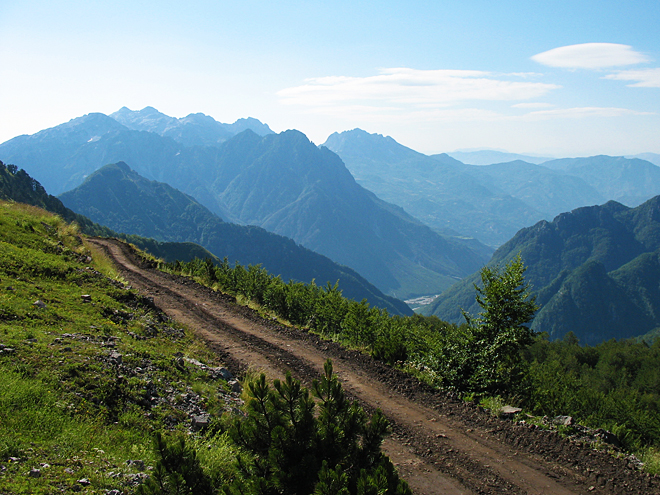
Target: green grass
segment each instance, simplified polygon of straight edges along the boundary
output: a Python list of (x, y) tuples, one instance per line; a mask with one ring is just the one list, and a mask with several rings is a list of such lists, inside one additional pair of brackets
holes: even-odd
[[(147, 301), (134, 291), (124, 288), (110, 262), (100, 253), (89, 248), (79, 236), (75, 227), (40, 209), (18, 204), (0, 202), (0, 357), (0, 467), (0, 493), (55, 493), (80, 488), (80, 493), (103, 493), (110, 489), (133, 491), (125, 482), (124, 474), (137, 472), (125, 464), (128, 459), (138, 459), (153, 466), (152, 432), (167, 429), (186, 429), (189, 422), (187, 415), (166, 402), (150, 408), (144, 403), (148, 386), (154, 386), (162, 397), (169, 389), (175, 396), (192, 391), (201, 395), (208, 412), (221, 414), (226, 405), (217, 395), (227, 384), (212, 382), (206, 374), (191, 366), (182, 371), (173, 365), (176, 352), (212, 365), (218, 365), (212, 352), (178, 325), (152, 310)], [(231, 472), (227, 459), (231, 452), (220, 438), (206, 442), (205, 458), (220, 478)], [(123, 365), (120, 372), (108, 357), (112, 351), (121, 354)], [(40, 469), (40, 477), (28, 476), (32, 469)], [(87, 478), (92, 483), (85, 487), (77, 481)], [(39, 300), (47, 306), (43, 309), (33, 304)], [(91, 302), (84, 302), (82, 295), (91, 295)]]

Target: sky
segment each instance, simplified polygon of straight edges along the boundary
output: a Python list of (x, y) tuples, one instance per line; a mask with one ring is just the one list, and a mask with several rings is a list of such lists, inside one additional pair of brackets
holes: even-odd
[(228, 124), (245, 117), (256, 117), (277, 132), (296, 128), (321, 145), (330, 134), (356, 128), (393, 137), (396, 141), (426, 154), (485, 148), (550, 156), (629, 155), (660, 150), (660, 1), (619, 0), (433, 1), (234, 1), (60, 1), (3, 0), (0, 4), (0, 143), (21, 134), (31, 134), (95, 111), (109, 114), (125, 106), (136, 111), (149, 105), (174, 118), (202, 112)]

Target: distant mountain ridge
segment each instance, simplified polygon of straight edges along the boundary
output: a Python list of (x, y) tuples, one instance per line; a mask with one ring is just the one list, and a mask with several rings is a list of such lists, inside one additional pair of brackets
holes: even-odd
[(560, 213), (584, 206), (600, 204), (612, 199), (634, 207), (660, 193), (660, 168), (644, 160), (603, 156), (569, 159), (551, 160), (538, 165), (519, 160), (489, 165), (467, 165), (445, 154), (428, 157), (403, 146), (391, 138), (356, 129), (339, 134), (334, 132), (324, 144), (340, 155), (358, 182), (384, 199), (403, 207), (414, 216), (441, 232), (452, 232), (472, 237), (492, 246), (497, 246), (507, 241), (521, 228), (530, 226), (542, 219), (550, 220)]
[(613, 199), (629, 206), (636, 206), (660, 193), (660, 167), (645, 160), (636, 158), (614, 157), (601, 155), (584, 158), (568, 158), (549, 161), (544, 163), (545, 167), (565, 173), (580, 178), (595, 189), (607, 199)]
[(660, 167), (660, 154), (656, 153), (640, 153), (642, 154), (632, 155), (626, 155), (626, 158), (636, 158), (648, 161), (654, 164), (655, 165)]
[(488, 184), (484, 184), (467, 171), (468, 166), (445, 154), (431, 157), (419, 153), (398, 143), (390, 137), (368, 133), (359, 129), (332, 134), (323, 145), (337, 153), (360, 184), (385, 200), (395, 203), (437, 231), (451, 233), (475, 238), (486, 244), (495, 245), (508, 239), (523, 225), (528, 225), (543, 217), (541, 213), (518, 199)]
[[(660, 195), (635, 208), (630, 208), (613, 201), (597, 206), (580, 208), (557, 216), (552, 222), (542, 221), (531, 227), (523, 229), (495, 252), (489, 266), (501, 266), (520, 253), (527, 268), (526, 278), (532, 285), (541, 308), (532, 324), (533, 330), (548, 332), (552, 338), (561, 338), (570, 331), (574, 332), (583, 344), (594, 344), (613, 338), (621, 339), (644, 335), (660, 327), (660, 204)], [(476, 315), (478, 308), (475, 304), (473, 284), (480, 280), (476, 273), (447, 290), (423, 312), (451, 321), (462, 321), (461, 308)]]
[(107, 165), (93, 173), (77, 188), (59, 196), (67, 207), (117, 231), (153, 238), (159, 241), (194, 242), (199, 244), (221, 259), (227, 257), (231, 264), (237, 261), (246, 266), (261, 264), (272, 274), (281, 276), (284, 281), (291, 279), (308, 283), (315, 279), (319, 286), (339, 281), (339, 287), (346, 297), (359, 300), (366, 299), (373, 305), (386, 309), (395, 314), (411, 314), (411, 310), (402, 301), (386, 296), (348, 267), (338, 265), (327, 258), (295, 244), (292, 240), (253, 226), (241, 226), (224, 222), (191, 197), (166, 184), (145, 179), (134, 171), (124, 162)]
[(186, 146), (217, 146), (235, 135), (248, 129), (261, 136), (274, 133), (268, 126), (253, 118), (242, 118), (231, 124), (225, 124), (218, 122), (211, 117), (201, 113), (190, 114), (182, 118), (176, 118), (165, 115), (154, 108), (149, 106), (136, 112), (124, 107), (108, 116), (130, 129), (155, 133), (164, 137), (168, 137)]
[[(446, 154), (466, 164), (473, 165), (489, 165), (520, 160), (528, 163), (537, 164), (541, 164), (555, 158), (505, 152), (494, 150), (480, 150), (476, 151), (461, 151), (447, 152)], [(434, 157), (439, 155), (430, 155)]]

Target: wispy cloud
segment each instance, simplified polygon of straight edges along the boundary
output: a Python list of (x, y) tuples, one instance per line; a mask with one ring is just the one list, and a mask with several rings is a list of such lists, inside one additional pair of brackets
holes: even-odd
[(521, 101), (542, 96), (559, 87), (558, 85), (521, 80), (532, 75), (493, 74), (489, 72), (461, 70), (418, 70), (407, 68), (390, 68), (381, 70), (378, 75), (363, 77), (333, 76), (306, 79), (303, 85), (281, 90), (277, 93), (283, 103), (317, 107), (342, 105), (393, 106), (405, 106), (410, 109), (447, 107), (460, 102), (480, 100), (485, 101)]
[[(404, 68), (382, 69), (377, 75), (364, 77), (334, 76), (307, 79), (302, 85), (284, 89), (277, 93), (282, 104), (303, 106), (305, 113), (366, 122), (392, 122), (407, 124), (426, 122), (478, 122), (531, 121), (620, 117), (631, 115), (647, 115), (648, 113), (614, 107), (590, 107), (556, 108), (552, 103), (528, 101), (545, 96), (561, 86), (533, 81), (540, 75), (531, 73), (503, 74), (481, 71), (453, 70), (419, 70)], [(633, 75), (644, 71), (620, 71), (615, 76), (637, 81), (642, 79)], [(511, 101), (510, 111), (505, 110), (492, 102)]]
[[(587, 107), (557, 108), (529, 111), (516, 115), (480, 108), (421, 108), (405, 110), (395, 107), (379, 107), (364, 105), (339, 105), (337, 106), (309, 107), (307, 113), (343, 118), (355, 121), (381, 123), (386, 122), (402, 124), (418, 124), (422, 122), (527, 122), (557, 120), (570, 120), (596, 118), (612, 118), (636, 115), (654, 115), (654, 112), (641, 112), (623, 108), (611, 107)], [(536, 108), (545, 108), (552, 107), (529, 104), (530, 106), (513, 105), (513, 107), (529, 110)]]
[(526, 103), (520, 103), (512, 105), (512, 108), (533, 109), (536, 108), (550, 108), (556, 106), (554, 105), (549, 103), (535, 102), (528, 102)]
[(647, 62), (650, 60), (643, 54), (634, 50), (630, 46), (621, 44), (605, 43), (587, 43), (560, 47), (535, 55), (531, 59), (543, 65), (571, 69), (598, 69), (631, 65)]
[(637, 81), (636, 83), (627, 85), (633, 87), (647, 87), (660, 88), (660, 68), (655, 68), (651, 69), (631, 70), (617, 71), (616, 73), (605, 76), (606, 79), (630, 81)]

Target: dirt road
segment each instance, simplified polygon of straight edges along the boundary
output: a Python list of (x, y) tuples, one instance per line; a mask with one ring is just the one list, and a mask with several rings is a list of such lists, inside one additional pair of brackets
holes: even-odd
[(660, 482), (639, 472), (625, 461), (572, 444), (553, 433), (532, 429), (490, 416), (473, 405), (457, 400), (450, 395), (435, 391), (411, 377), (356, 352), (348, 351), (300, 330), (280, 326), (235, 303), (233, 298), (212, 291), (184, 278), (168, 275), (143, 265), (128, 246), (118, 241), (92, 238), (93, 243), (106, 251), (114, 261), (127, 281), (154, 299), (157, 306), (204, 338), (229, 366), (239, 372), (250, 366), (262, 370), (271, 378), (282, 377), (286, 371), (306, 383), (321, 376), (325, 360), (331, 357), (335, 371), (349, 395), (369, 410), (380, 408), (391, 423), (393, 433), (382, 446), (416, 494), (541, 494), (564, 495), (599, 493), (626, 493), (645, 494), (660, 493)]

